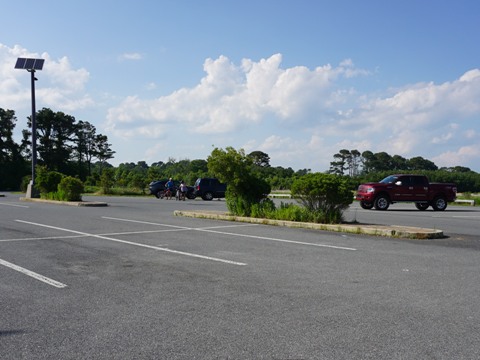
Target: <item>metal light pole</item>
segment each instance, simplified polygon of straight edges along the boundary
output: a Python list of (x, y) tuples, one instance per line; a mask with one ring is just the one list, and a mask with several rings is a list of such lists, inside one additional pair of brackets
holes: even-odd
[(45, 59), (18, 58), (14, 69), (25, 69), (31, 73), (31, 93), (32, 113), (31, 117), (32, 125), (32, 179), (28, 187), (26, 197), (29, 198), (34, 198), (39, 197), (38, 193), (35, 189), (35, 169), (37, 160), (36, 139), (36, 119), (35, 90), (35, 81), (37, 80), (35, 77), (35, 70), (42, 70)]

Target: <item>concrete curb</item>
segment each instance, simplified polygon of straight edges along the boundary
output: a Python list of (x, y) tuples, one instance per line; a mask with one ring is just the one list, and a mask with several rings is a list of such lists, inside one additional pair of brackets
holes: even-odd
[(104, 202), (95, 202), (73, 201), (60, 201), (43, 199), (35, 198), (28, 198), (22, 197), (21, 196), (20, 201), (33, 202), (37, 202), (53, 204), (60, 205), (74, 206), (81, 207), (97, 207), (108, 206), (108, 204)]
[(442, 230), (399, 226), (394, 225), (390, 226), (357, 224), (323, 224), (276, 220), (244, 217), (240, 217), (221, 212), (214, 212), (204, 211), (200, 212), (175, 210), (174, 213), (175, 216), (181, 216), (197, 218), (211, 219), (233, 221), (270, 225), (283, 226), (294, 228), (303, 228), (330, 231), (369, 235), (413, 239), (433, 239), (445, 237)]

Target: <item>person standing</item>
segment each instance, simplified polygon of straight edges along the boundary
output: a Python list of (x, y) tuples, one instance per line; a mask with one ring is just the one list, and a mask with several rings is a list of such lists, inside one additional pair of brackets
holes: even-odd
[(175, 186), (173, 181), (172, 178), (169, 178), (169, 181), (165, 184), (166, 190), (166, 198), (168, 199), (172, 199), (173, 194), (175, 190)]

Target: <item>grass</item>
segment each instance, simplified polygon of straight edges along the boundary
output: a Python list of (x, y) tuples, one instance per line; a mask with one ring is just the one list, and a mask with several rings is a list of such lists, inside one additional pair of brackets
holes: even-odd
[(475, 206), (480, 206), (480, 194), (474, 194), (467, 192), (463, 193), (458, 193), (457, 195), (457, 199), (462, 200), (474, 200), (475, 202)]
[(108, 193), (103, 192), (102, 188), (98, 186), (85, 186), (85, 190), (84, 194), (86, 195), (119, 196), (152, 196), (147, 189), (147, 191), (140, 189), (136, 188), (124, 187), (112, 187)]

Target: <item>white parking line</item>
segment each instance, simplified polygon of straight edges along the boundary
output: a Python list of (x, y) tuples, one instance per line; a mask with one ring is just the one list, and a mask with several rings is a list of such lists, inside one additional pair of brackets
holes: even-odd
[(111, 241), (142, 247), (161, 251), (192, 257), (213, 261), (224, 263), (232, 265), (238, 265), (242, 266), (248, 264), (239, 262), (223, 259), (206, 256), (197, 254), (184, 252), (145, 244), (138, 243), (122, 240), (111, 238), (106, 236), (91, 234), (83, 232), (53, 226), (20, 220), (15, 220), (18, 222), (58, 230), (77, 234)]
[(288, 240), (276, 238), (265, 237), (254, 235), (241, 234), (224, 232), (211, 230), (207, 229), (203, 229), (199, 228), (200, 229), (193, 229), (197, 231), (216, 233), (220, 234), (237, 236), (242, 237), (252, 238), (271, 241), (288, 243), (301, 245), (330, 248), (344, 250), (355, 251), (358, 249), (353, 248), (338, 246), (324, 244), (320, 244), (304, 242), (292, 240)]
[(458, 218), (475, 219), (480, 218), (480, 215), (435, 215), (431, 217), (434, 218)]
[(20, 205), (16, 204), (6, 203), (0, 202), (0, 205), (7, 206), (18, 207), (25, 208), (29, 208), (29, 206), (24, 205)]
[(66, 236), (46, 237), (26, 238), (20, 238), (4, 239), (0, 240), (0, 242), (8, 242), (23, 241), (27, 241), (46, 240), (65, 239), (70, 238), (76, 238), (85, 237), (85, 235), (72, 235), (70, 236)]
[(67, 287), (67, 285), (54, 280), (34, 272), (14, 264), (1, 259), (0, 260), (0, 265), (1, 265), (5, 266), (22, 273), (36, 279), (45, 283), (52, 286), (59, 288), (63, 288)]
[[(352, 251), (356, 251), (356, 248), (345, 247), (325, 244), (320, 244), (304, 242), (299, 241), (274, 238), (243, 234), (225, 232), (213, 230), (211, 229), (216, 228), (223, 228), (220, 226), (215, 227), (197, 228), (191, 228), (172, 225), (167, 224), (147, 222), (135, 220), (127, 219), (104, 217), (101, 218), (114, 220), (118, 221), (129, 222), (152, 225), (159, 226), (166, 226), (178, 228), (180, 230), (189, 230), (207, 232), (216, 233), (226, 235), (251, 238), (272, 241), (288, 243), (302, 245), (318, 247), (322, 247), (336, 249)], [(243, 226), (247, 226), (251, 224), (241, 225), (234, 225), (226, 226), (224, 227)]]

